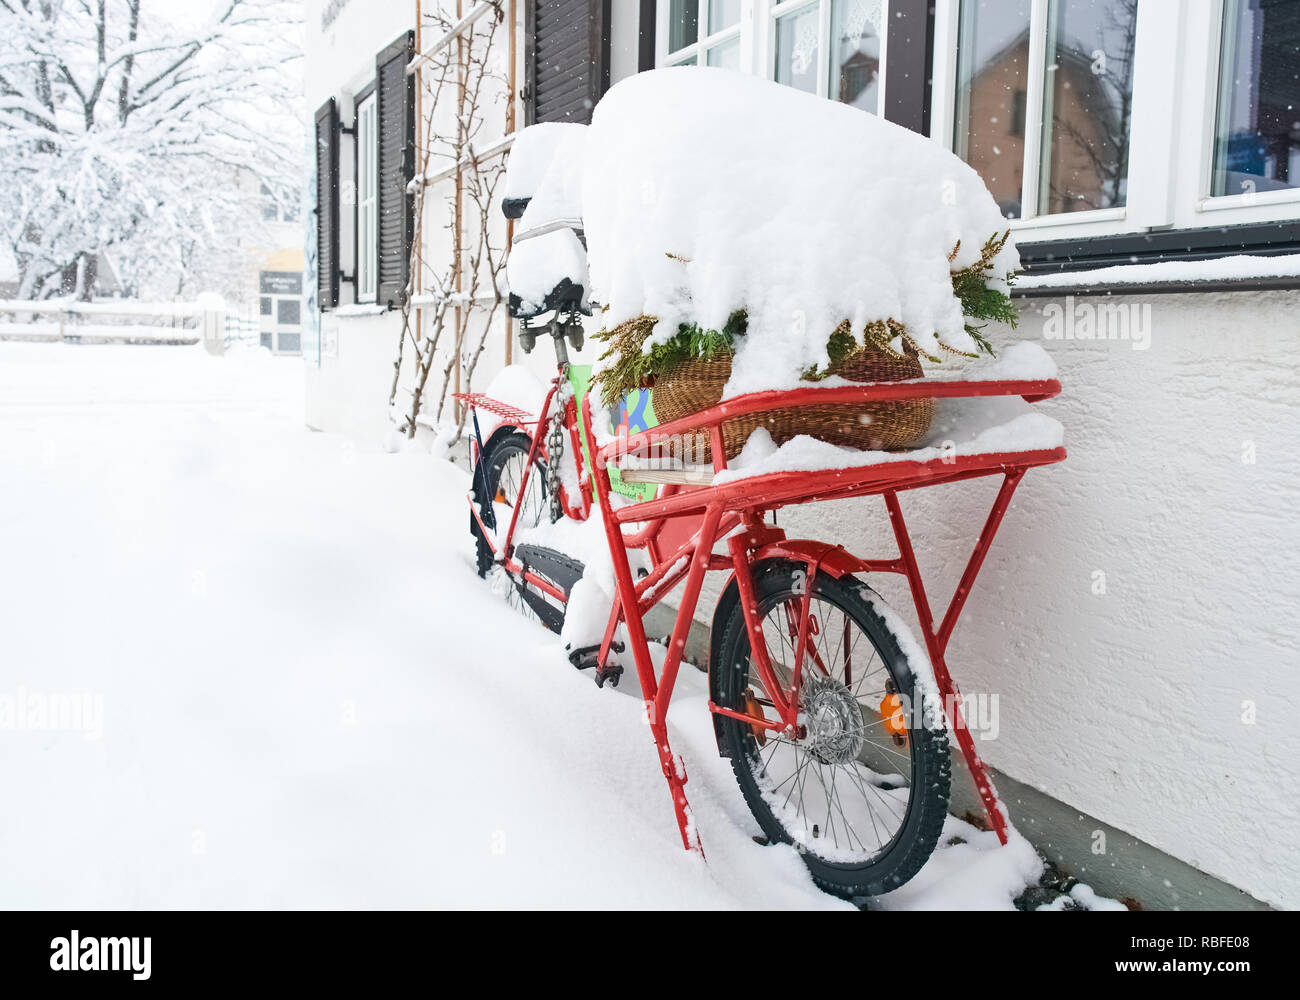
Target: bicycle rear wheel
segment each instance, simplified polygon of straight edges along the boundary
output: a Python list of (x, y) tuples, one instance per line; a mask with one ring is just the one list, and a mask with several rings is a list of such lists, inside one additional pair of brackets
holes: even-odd
[[(808, 649), (803, 667), (800, 700), (804, 731), (797, 737), (719, 715), (722, 736), (747, 804), (769, 841), (795, 844), (818, 885), (840, 896), (868, 896), (890, 891), (915, 876), (934, 850), (946, 815), (951, 779), (949, 745), (941, 714), (920, 710), (915, 674), (925, 666), (911, 664), (903, 649), (915, 647), (896, 638), (897, 618), (882, 611), (884, 602), (859, 579), (818, 574), (811, 593)], [(777, 683), (787, 697), (792, 680), (806, 573), (804, 564), (781, 561), (759, 567), (754, 584), (763, 638)], [(717, 689), (721, 707), (776, 720), (771, 694), (751, 662), (751, 647), (742, 609), (738, 605), (729, 617), (720, 648)]]

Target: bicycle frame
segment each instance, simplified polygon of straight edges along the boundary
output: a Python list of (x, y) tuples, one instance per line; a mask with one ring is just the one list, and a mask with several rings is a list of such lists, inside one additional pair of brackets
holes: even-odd
[[(531, 446), (521, 480), (518, 497), (523, 497), (549, 429), (551, 404), (568, 376), (562, 368), (552, 380), (541, 409), (541, 415), (535, 418), (518, 408), (478, 393), (455, 393), (453, 397), (475, 409), (484, 410), (503, 418), (496, 430), (506, 426), (517, 429), (530, 436)], [(512, 575), (522, 578), (539, 589), (562, 601), (567, 597), (548, 581), (533, 573), (513, 558), (514, 540), (521, 503), (512, 503), (512, 515), (499, 550), (493, 542), (493, 536), (484, 523), (471, 495), (470, 507), (485, 542), (493, 552), (494, 558)], [(564, 516), (580, 521), (586, 520), (592, 510), (592, 495), (589, 477), (580, 477), (580, 500), (575, 504), (561, 485), (560, 496)], [(565, 404), (563, 421), (575, 456), (583, 454), (578, 434), (576, 401), (570, 397)], [(479, 453), (480, 443), (477, 437), (473, 440), (472, 460), (476, 468), (482, 457)]]
[[(646, 713), (685, 849), (703, 851), (684, 790), (688, 778), (683, 761), (670, 748), (666, 719), (706, 571), (730, 573), (749, 634), (752, 662), (772, 700), (775, 719), (709, 704), (710, 713), (801, 738), (799, 693), (809, 649), (811, 595), (817, 574), (896, 573), (906, 578), (947, 720), (974, 782), (990, 826), (1005, 845), (1008, 820), (962, 714), (959, 691), (945, 660), (952, 634), (1013, 495), (1028, 469), (1064, 460), (1065, 448), (892, 461), (848, 469), (770, 473), (704, 487), (663, 486), (654, 499), (614, 507), (609, 469), (621, 458), (641, 454), (674, 435), (705, 429), (710, 436), (714, 475), (727, 469), (721, 426), (729, 419), (778, 407), (923, 398), (1018, 396), (1033, 403), (1060, 393), (1057, 380), (976, 382), (922, 380), (750, 394), (717, 404), (701, 413), (597, 445), (589, 394), (581, 403), (582, 430), (591, 452), (580, 507), (562, 498), (566, 515), (584, 519), (598, 506), (610, 549), (617, 590), (596, 662), (608, 664), (619, 625), (625, 627)], [(1003, 482), (954, 593), (937, 626), (897, 495), (908, 490), (1000, 474)], [(883, 496), (898, 552), (885, 558), (860, 558), (831, 543), (786, 537), (785, 531), (765, 522), (766, 514), (788, 505), (871, 495)], [(794, 560), (807, 566), (806, 584), (791, 633), (797, 651), (790, 686), (781, 684), (767, 656), (754, 588), (754, 568), (772, 559)], [(685, 581), (661, 673), (656, 677), (642, 618), (661, 597)], [(498, 559), (507, 570), (563, 602), (563, 593), (512, 558), (512, 541), (520, 505), (516, 504)], [(533, 442), (520, 496), (547, 430), (550, 407), (565, 374), (556, 376), (532, 432)], [(698, 519), (698, 529), (668, 552), (662, 542), (665, 525), (686, 518)], [(510, 419), (530, 416), (475, 393), (457, 398)], [(646, 577), (634, 580), (628, 555), (630, 549), (645, 549), (653, 566)], [(574, 399), (565, 403), (564, 420), (576, 455), (581, 455)], [(725, 538), (727, 556), (714, 554), (714, 547)]]

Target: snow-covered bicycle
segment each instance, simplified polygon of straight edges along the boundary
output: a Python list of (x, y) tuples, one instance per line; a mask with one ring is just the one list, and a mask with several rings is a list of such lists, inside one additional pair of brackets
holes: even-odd
[[(900, 453), (863, 453), (862, 465), (809, 471), (729, 472), (721, 435), (724, 421), (781, 406), (918, 398), (986, 402), (995, 396), (1037, 402), (1060, 391), (1055, 377), (1004, 377), (996, 365), (987, 379), (930, 380), (756, 393), (728, 400), (692, 417), (624, 435), (600, 435), (590, 396), (572, 384), (566, 344), (581, 338), (579, 289), (554, 300), (543, 321), (525, 316), (521, 336), (527, 349), (539, 334), (554, 341), (558, 370), (536, 413), (480, 393), (459, 397), (473, 409), (475, 460), (470, 519), (480, 573), (498, 572), (520, 605), (557, 633), (586, 567), (569, 553), (533, 540), (553, 521), (599, 519), (606, 537), (616, 590), (600, 642), (571, 651), (575, 666), (594, 669), (597, 684), (617, 683), (626, 663), (634, 666), (684, 846), (698, 851), (702, 842), (685, 797), (686, 766), (670, 747), (667, 713), (706, 572), (728, 575), (710, 620), (709, 701), (719, 754), (729, 759), (748, 805), (768, 841), (795, 844), (821, 887), (841, 895), (875, 895), (896, 888), (917, 873), (935, 848), (946, 815), (951, 781), (949, 731), (955, 736), (992, 827), (1005, 844), (1007, 821), (965, 722), (944, 655), (960, 614), (1018, 483), (1028, 469), (1064, 459), (1060, 441), (1017, 439), (971, 427), (968, 441)], [(898, 498), (904, 491), (998, 474), (1004, 480), (946, 613), (935, 622)], [(791, 504), (882, 495), (898, 550), (882, 558), (863, 558), (830, 541), (789, 538), (767, 515)], [(711, 439), (712, 466), (690, 478), (678, 468), (653, 468), (657, 445), (702, 427)], [(641, 619), (662, 597), (684, 582), (663, 665), (656, 669)], [(923, 644), (868, 584), (875, 573), (901, 573), (910, 587)], [(613, 473), (624, 483), (660, 483), (652, 499), (633, 500), (613, 492)]]

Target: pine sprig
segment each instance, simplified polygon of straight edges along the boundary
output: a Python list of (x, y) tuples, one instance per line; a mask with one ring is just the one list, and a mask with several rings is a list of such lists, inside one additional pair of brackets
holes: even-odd
[(687, 360), (734, 354), (737, 338), (744, 336), (748, 318), (744, 311), (733, 312), (721, 331), (705, 330), (696, 324), (681, 324), (673, 338), (646, 348), (645, 343), (657, 323), (657, 317), (642, 316), (626, 321), (610, 330), (597, 332), (596, 338), (610, 345), (599, 360), (612, 362), (593, 377), (593, 384), (599, 386), (603, 403), (612, 407), (626, 394), (648, 382), (653, 376)]
[[(995, 257), (1004, 249), (1010, 234), (1009, 229), (1000, 235), (994, 234), (985, 244), (977, 261), (957, 271), (952, 272), (952, 282), (955, 295), (961, 303), (964, 317), (1006, 324), (1014, 328), (1018, 323), (1018, 313), (1006, 292), (987, 286)], [(968, 322), (964, 328), (983, 352), (994, 355), (993, 347), (982, 332), (988, 323), (977, 325)], [(1009, 286), (1016, 276), (1012, 272), (1003, 276)], [(960, 241), (949, 258), (954, 258), (960, 247)]]
[[(629, 392), (649, 382), (654, 376), (688, 360), (733, 355), (747, 328), (747, 312), (740, 310), (732, 313), (722, 330), (706, 330), (695, 324), (681, 324), (672, 339), (646, 347), (646, 342), (658, 321), (656, 317), (640, 316), (594, 335), (609, 345), (600, 360), (611, 362), (592, 378), (606, 406), (613, 406)], [(995, 258), (1002, 252), (1011, 234), (1010, 230), (989, 236), (977, 261), (951, 273), (953, 291), (967, 320), (985, 320), (983, 324), (966, 323), (964, 327), (981, 352), (994, 355), (993, 345), (982, 333), (990, 321), (1016, 327), (1019, 315), (1006, 292), (988, 286)], [(829, 376), (833, 369), (865, 345), (894, 358), (914, 354), (938, 364), (942, 359), (925, 352), (902, 323), (889, 319), (868, 322), (859, 341), (846, 319), (827, 338), (828, 367), (809, 369), (800, 374), (804, 380), (819, 381)], [(958, 242), (947, 259), (954, 260), (962, 245)], [(1007, 273), (1003, 278), (1010, 286), (1015, 273)]]

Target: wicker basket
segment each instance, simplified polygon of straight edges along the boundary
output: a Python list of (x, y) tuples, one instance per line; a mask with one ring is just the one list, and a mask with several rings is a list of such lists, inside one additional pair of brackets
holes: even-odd
[[(778, 446), (802, 433), (838, 446), (876, 450), (905, 449), (917, 445), (930, 428), (934, 410), (934, 399), (922, 399), (780, 408), (727, 420), (722, 426), (726, 458), (736, 457), (755, 428), (766, 427)], [(664, 424), (718, 404), (732, 369), (731, 355), (720, 355), (707, 359), (691, 359), (658, 375), (654, 381), (652, 403), (657, 420)], [(899, 358), (865, 346), (830, 369), (831, 374), (856, 382), (891, 382), (923, 377), (919, 360), (913, 356)], [(700, 461), (711, 461), (711, 448), (707, 447)]]

